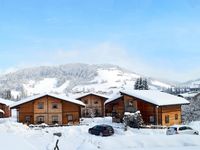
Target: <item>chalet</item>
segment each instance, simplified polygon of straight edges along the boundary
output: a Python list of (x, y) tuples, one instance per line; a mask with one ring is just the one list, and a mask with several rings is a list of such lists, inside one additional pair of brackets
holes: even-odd
[(53, 94), (42, 94), (34, 96), (33, 96), (19, 101), (11, 105), (11, 109), (16, 109), (17, 111), (17, 116), (18, 122), (29, 124), (38, 124), (45, 123), (49, 125), (54, 124), (66, 125), (69, 124), (78, 124), (81, 114), (81, 107), (85, 106), (82, 102), (65, 96), (60, 96)]
[(0, 99), (0, 118), (6, 118), (11, 116), (11, 113), (9, 105), (12, 103), (13, 103), (13, 102), (9, 100), (5, 100), (1, 98)]
[(102, 117), (104, 116), (105, 108), (104, 110), (104, 105), (105, 101), (109, 98), (108, 97), (100, 94), (92, 93), (88, 93), (86, 94), (85, 94), (77, 98), (77, 99), (81, 101), (85, 104), (85, 108), (81, 108), (81, 111), (82, 117), (91, 117), (92, 115), (96, 117)]
[(116, 97), (109, 99), (105, 102), (106, 114), (108, 116), (113, 116), (114, 121), (122, 121), (125, 112), (134, 112), (138, 110), (140, 111), (145, 124), (164, 125), (168, 126), (171, 125), (175, 124), (179, 124), (182, 122), (181, 117), (181, 105), (188, 104), (189, 104), (189, 102), (183, 98), (169, 94), (153, 90), (134, 90), (130, 92), (126, 91), (120, 92), (120, 94), (116, 95)]

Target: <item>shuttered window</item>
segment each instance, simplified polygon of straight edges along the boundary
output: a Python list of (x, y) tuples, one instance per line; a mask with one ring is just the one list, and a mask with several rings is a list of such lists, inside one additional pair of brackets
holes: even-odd
[(178, 114), (175, 114), (175, 120), (178, 120)]
[(169, 123), (169, 115), (165, 115), (165, 122), (166, 124)]

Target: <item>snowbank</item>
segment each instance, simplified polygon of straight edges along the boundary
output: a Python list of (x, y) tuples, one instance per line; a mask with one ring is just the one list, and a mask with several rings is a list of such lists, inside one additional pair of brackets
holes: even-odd
[(38, 149), (29, 143), (31, 142), (29, 142), (22, 136), (11, 133), (0, 133), (0, 144), (2, 149), (9, 150), (36, 150)]
[[(30, 129), (25, 125), (15, 122), (11, 119), (6, 119), (0, 120), (0, 143), (2, 149), (11, 150), (52, 150), (54, 147), (57, 139), (59, 139), (58, 145), (60, 150), (64, 150), (68, 149), (73, 150), (108, 150), (112, 149), (119, 150), (132, 150), (130, 149), (139, 150), (166, 150), (174, 150), (178, 149), (187, 150), (185, 149), (195, 150), (200, 149), (200, 136), (194, 135), (178, 135), (166, 136), (166, 129), (136, 129), (128, 128), (128, 131), (124, 132), (123, 124), (112, 123), (112, 118), (108, 117), (109, 118), (96, 118), (92, 119), (88, 118), (82, 120), (82, 125), (76, 126), (59, 127), (47, 128), (44, 129), (40, 128), (36, 128)], [(108, 124), (113, 126), (115, 131), (115, 135), (108, 137), (101, 137), (93, 135), (88, 134), (88, 129), (97, 124)], [(194, 122), (190, 124), (193, 128), (200, 130), (200, 122)], [(62, 134), (61, 138), (53, 136), (53, 133), (58, 133), (58, 132)]]
[(190, 126), (194, 129), (199, 131), (200, 134), (200, 121), (195, 121), (193, 122), (192, 122), (188, 125)]

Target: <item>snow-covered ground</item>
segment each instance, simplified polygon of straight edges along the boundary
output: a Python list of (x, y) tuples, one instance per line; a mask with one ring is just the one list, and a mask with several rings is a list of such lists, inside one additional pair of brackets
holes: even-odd
[[(177, 149), (186, 150), (195, 150), (200, 149), (200, 136), (194, 135), (177, 135), (169, 136), (165, 135), (166, 129), (134, 129), (130, 128), (125, 132), (122, 124), (111, 123), (111, 118), (97, 118), (93, 119), (84, 119), (81, 125), (77, 126), (60, 127), (44, 128), (46, 129), (36, 128), (31, 129), (26, 126), (16, 122), (12, 119), (6, 119), (0, 120), (0, 141), (1, 149), (12, 150), (53, 150), (57, 139), (57, 137), (53, 136), (53, 133), (60, 132), (63, 134), (59, 139), (59, 143), (58, 143), (60, 150), (98, 150), (100, 149), (105, 150), (109, 150), (113, 149), (118, 150), (156, 150), (179, 150)], [(88, 129), (97, 124), (109, 124), (113, 126), (115, 131), (115, 135), (108, 137), (101, 137), (93, 135), (88, 134)], [(200, 122), (194, 122), (190, 124), (194, 129), (200, 130)]]

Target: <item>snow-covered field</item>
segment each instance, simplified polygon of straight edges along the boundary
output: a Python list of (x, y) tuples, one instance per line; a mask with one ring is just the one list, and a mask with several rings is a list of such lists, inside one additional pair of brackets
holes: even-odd
[[(113, 149), (118, 150), (140, 150), (144, 149), (149, 150), (175, 150), (179, 149), (184, 150), (195, 150), (200, 149), (200, 136), (194, 135), (177, 135), (169, 136), (165, 135), (165, 129), (134, 129), (130, 128), (125, 132), (122, 124), (111, 123), (111, 118), (96, 118), (94, 119), (85, 119), (80, 126), (56, 127), (42, 129), (40, 128), (34, 128), (32, 129), (26, 126), (16, 122), (12, 119), (6, 119), (0, 120), (0, 145), (1, 149), (10, 150), (53, 150), (57, 139), (57, 137), (53, 136), (53, 133), (60, 132), (63, 134), (59, 139), (59, 143), (58, 143), (60, 150), (98, 150), (100, 149), (105, 150), (109, 150)], [(115, 131), (115, 135), (108, 137), (101, 137), (93, 135), (88, 134), (88, 128), (89, 128), (97, 124), (109, 124), (113, 126)], [(200, 122), (194, 122), (190, 124), (194, 129), (200, 130)]]

